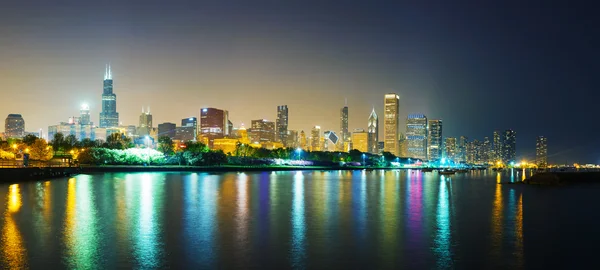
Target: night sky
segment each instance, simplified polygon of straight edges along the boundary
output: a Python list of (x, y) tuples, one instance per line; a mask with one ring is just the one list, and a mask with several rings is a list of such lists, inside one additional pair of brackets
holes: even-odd
[(127, 1), (3, 1), (0, 7), (0, 87), (2, 95), (1, 119), (10, 113), (23, 113), (28, 131), (44, 129), (77, 114), (82, 101), (90, 104), (94, 123), (98, 123), (104, 67), (109, 61), (112, 65), (117, 106), (123, 124), (137, 124), (142, 107), (151, 106), (155, 126), (165, 121), (180, 124), (180, 118), (199, 115), (200, 108), (209, 106), (228, 110), (235, 127), (244, 122), (249, 127), (251, 119), (276, 119), (276, 105), (289, 105), (290, 129), (307, 130), (318, 124), (325, 130), (340, 131), (339, 112), (346, 97), (350, 108), (350, 129), (366, 127), (370, 110), (374, 105), (382, 124), (383, 94), (396, 91), (401, 97), (401, 119), (410, 113), (424, 113), (430, 118), (443, 118), (445, 136), (464, 136), (481, 140), (495, 130), (514, 129), (517, 133), (517, 155), (521, 158), (533, 158), (535, 154), (535, 136), (548, 136), (549, 162), (600, 163), (596, 118), (599, 96), (595, 80), (599, 71), (599, 23), (591, 0), (588, 4), (553, 1), (438, 1), (426, 1), (377, 3), (373, 1)]

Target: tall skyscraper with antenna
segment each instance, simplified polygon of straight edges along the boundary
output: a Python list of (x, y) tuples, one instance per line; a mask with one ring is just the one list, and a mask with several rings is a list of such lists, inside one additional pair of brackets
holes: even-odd
[(345, 106), (341, 109), (340, 114), (340, 133), (342, 141), (345, 142), (349, 141), (351, 137), (348, 126), (348, 111), (347, 100), (345, 100)]
[(102, 106), (102, 110), (100, 113), (100, 120), (99, 127), (104, 128), (115, 127), (119, 127), (119, 115), (116, 109), (116, 96), (113, 92), (113, 82), (111, 69), (110, 65), (106, 65), (104, 79), (103, 83)]

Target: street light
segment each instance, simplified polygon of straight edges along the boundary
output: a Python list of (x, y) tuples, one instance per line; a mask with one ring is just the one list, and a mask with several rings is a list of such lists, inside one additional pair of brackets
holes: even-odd
[(366, 165), (365, 160), (366, 156), (363, 152), (362, 157), (364, 167), (366, 167)]
[(298, 156), (298, 160), (300, 160), (300, 156), (302, 151), (302, 149), (298, 147), (296, 150), (295, 150)]

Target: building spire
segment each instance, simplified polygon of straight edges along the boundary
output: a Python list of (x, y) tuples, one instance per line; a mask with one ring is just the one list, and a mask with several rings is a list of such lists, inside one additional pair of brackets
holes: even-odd
[(104, 80), (112, 80), (112, 75), (110, 63), (105, 65), (105, 69)]

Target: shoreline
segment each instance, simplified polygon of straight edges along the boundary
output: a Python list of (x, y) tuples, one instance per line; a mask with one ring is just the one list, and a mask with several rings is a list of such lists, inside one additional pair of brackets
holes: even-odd
[(381, 170), (391, 170), (404, 169), (402, 168), (373, 168), (351, 167), (315, 166), (236, 166), (232, 165), (216, 166), (148, 166), (110, 165), (108, 166), (82, 166), (80, 172), (81, 173), (95, 173), (118, 172), (238, 172), (275, 171), (307, 171), (330, 170)]

